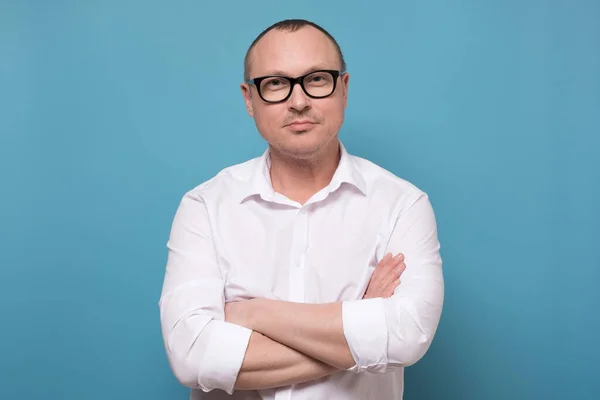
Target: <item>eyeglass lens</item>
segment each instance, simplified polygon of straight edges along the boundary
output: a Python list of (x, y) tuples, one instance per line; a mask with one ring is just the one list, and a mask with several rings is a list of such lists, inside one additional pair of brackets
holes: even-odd
[[(329, 72), (315, 72), (305, 77), (303, 81), (305, 91), (311, 96), (318, 97), (324, 97), (329, 95), (333, 92), (334, 86), (334, 78)], [(291, 83), (288, 79), (280, 77), (271, 77), (262, 81), (260, 87), (262, 97), (267, 101), (280, 101), (287, 97), (291, 89)]]

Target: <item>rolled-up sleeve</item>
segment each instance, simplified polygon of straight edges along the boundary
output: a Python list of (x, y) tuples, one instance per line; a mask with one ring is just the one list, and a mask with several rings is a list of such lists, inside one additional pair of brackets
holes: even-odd
[(357, 372), (385, 372), (389, 366), (405, 367), (416, 363), (428, 350), (437, 329), (441, 315), (444, 297), (444, 282), (435, 215), (428, 197), (425, 193), (419, 192), (403, 208), (394, 225), (386, 251), (393, 254), (404, 253), (406, 268), (401, 277), (401, 282), (392, 297), (343, 302), (342, 313), (344, 333), (356, 364), (351, 370)]
[(165, 276), (159, 306), (162, 333), (170, 366), (179, 382), (191, 388), (199, 388), (206, 392), (220, 388), (231, 395), (244, 358), (252, 331), (244, 327), (229, 323), (224, 321), (224, 282), (217, 262), (206, 205), (201, 196), (193, 191), (184, 196), (175, 214), (168, 243), (168, 257)]

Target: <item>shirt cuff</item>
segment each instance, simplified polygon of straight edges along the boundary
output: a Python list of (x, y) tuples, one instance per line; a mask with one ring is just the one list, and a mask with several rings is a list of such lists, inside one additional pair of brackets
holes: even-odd
[(367, 371), (372, 372), (385, 372), (388, 360), (387, 353), (387, 348), (388, 334), (386, 316), (382, 297), (381, 298), (367, 299), (347, 301), (342, 303), (342, 317), (344, 334), (352, 355), (357, 364), (348, 371), (361, 372)]
[(198, 374), (198, 383), (200, 388), (206, 392), (217, 388), (225, 391), (230, 395), (233, 393), (238, 374), (243, 362), (252, 332), (250, 329), (237, 325), (222, 321), (216, 321), (212, 320), (202, 333), (207, 335), (207, 342), (206, 350), (200, 363)]

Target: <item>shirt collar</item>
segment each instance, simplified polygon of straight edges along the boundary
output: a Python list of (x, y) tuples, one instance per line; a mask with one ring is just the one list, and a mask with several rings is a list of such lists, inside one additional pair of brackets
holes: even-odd
[[(252, 196), (257, 195), (267, 201), (272, 201), (277, 195), (273, 189), (270, 177), (270, 153), (268, 147), (254, 164), (253, 169), (248, 180), (242, 184), (239, 196), (239, 203)], [(327, 187), (326, 193), (330, 193), (338, 189), (344, 183), (351, 185), (357, 189), (364, 195), (366, 195), (366, 184), (363, 176), (359, 170), (355, 160), (347, 151), (341, 141), (339, 142), (341, 154), (340, 160), (335, 172), (330, 183)]]

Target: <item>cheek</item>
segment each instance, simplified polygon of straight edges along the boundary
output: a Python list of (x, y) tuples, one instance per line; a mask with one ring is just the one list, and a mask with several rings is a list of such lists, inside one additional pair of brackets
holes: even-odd
[(339, 128), (342, 123), (344, 118), (344, 114), (345, 110), (343, 102), (338, 102), (336, 101), (329, 105), (325, 111), (324, 109), (322, 114), (326, 116), (326, 123), (329, 127), (334, 128)]
[(254, 109), (255, 113), (254, 117), (256, 125), (261, 135), (268, 137), (275, 135), (280, 128), (280, 126), (282, 111), (278, 110), (278, 107), (268, 106), (262, 106)]

